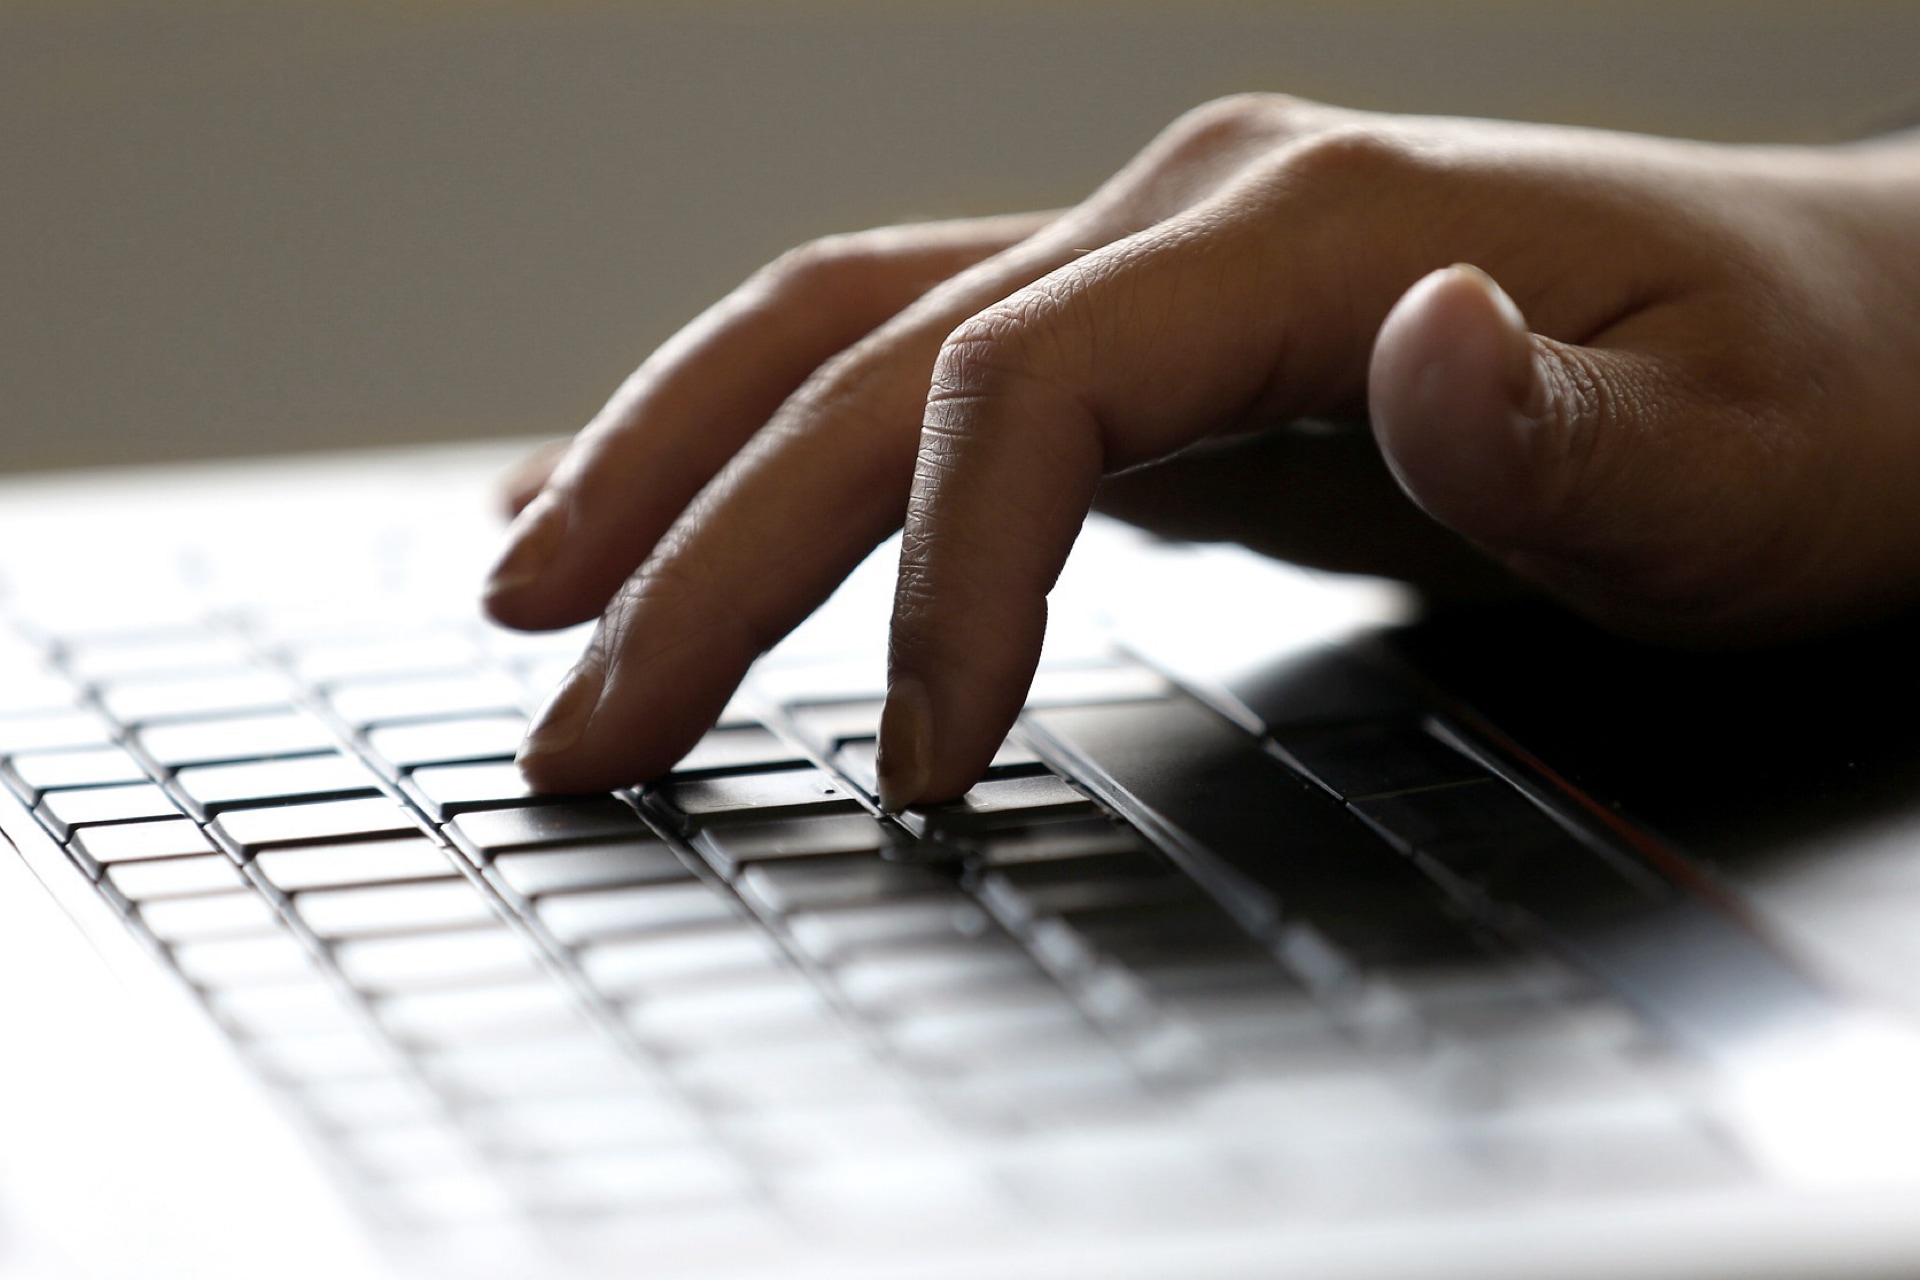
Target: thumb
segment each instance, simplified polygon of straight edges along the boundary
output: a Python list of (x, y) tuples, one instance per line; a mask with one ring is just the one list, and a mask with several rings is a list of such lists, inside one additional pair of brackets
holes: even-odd
[(1618, 629), (1659, 639), (1729, 639), (1768, 610), (1769, 583), (1783, 568), (1753, 551), (1778, 545), (1779, 508), (1752, 439), (1731, 406), (1709, 404), (1683, 382), (1672, 363), (1631, 348), (1568, 345), (1529, 333), (1519, 309), (1491, 278), (1474, 266), (1456, 265), (1424, 276), (1392, 308), (1376, 339), (1369, 375), (1369, 408), (1381, 452), (1403, 489), (1429, 515), (1481, 546), (1508, 568), (1553, 590), (1582, 612)]
[(1382, 452), (1402, 487), (1429, 515), (1493, 550), (1525, 545), (1548, 533), (1565, 481), (1570, 435), (1591, 433), (1591, 418), (1600, 411), (1592, 385), (1560, 376), (1558, 351), (1535, 344), (1515, 303), (1480, 268), (1459, 264), (1428, 274), (1404, 294), (1385, 319), (1374, 347), (1369, 378), (1369, 408)]

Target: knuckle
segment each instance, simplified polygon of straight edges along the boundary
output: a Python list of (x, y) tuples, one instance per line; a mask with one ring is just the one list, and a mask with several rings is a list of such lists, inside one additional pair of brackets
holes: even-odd
[(824, 236), (791, 248), (761, 269), (752, 282), (758, 292), (784, 300), (805, 300), (861, 288), (879, 270), (882, 247), (878, 236), (871, 232), (852, 232)]
[(1045, 279), (971, 316), (948, 334), (936, 360), (930, 401), (987, 395), (1011, 381), (1041, 377), (1048, 368), (1057, 366), (1063, 351), (1057, 318), (1073, 297), (1073, 287)]
[(1290, 185), (1312, 190), (1324, 189), (1350, 191), (1356, 188), (1402, 181), (1420, 168), (1418, 156), (1404, 139), (1375, 123), (1344, 123), (1307, 132), (1287, 146), (1275, 160), (1280, 177)]
[(1226, 96), (1192, 108), (1179, 117), (1162, 133), (1163, 142), (1177, 154), (1190, 153), (1206, 155), (1254, 141), (1265, 141), (1310, 127), (1310, 122), (1322, 107), (1284, 94), (1246, 93)]

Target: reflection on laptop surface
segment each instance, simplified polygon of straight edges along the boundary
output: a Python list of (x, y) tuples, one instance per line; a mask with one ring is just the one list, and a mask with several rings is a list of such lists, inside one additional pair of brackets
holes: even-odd
[(532, 797), (510, 763), (526, 718), (581, 642), (486, 629), (471, 611), (495, 450), (332, 459), (10, 484), (0, 559), (0, 833), (103, 950), (189, 994), (180, 1015), (216, 1027), (401, 1272), (1163, 1276), (1887, 1275), (1920, 1271), (1920, 1105), (1913, 1100), (1920, 876), (1910, 784), (1920, 745), (1899, 633), (1740, 661), (1648, 656), (1527, 610), (1410, 621), (1397, 594), (1096, 528), (1076, 559), (1026, 716), (964, 800), (883, 819), (872, 798), (887, 564), (875, 564), (772, 656), (675, 774), (635, 793)]

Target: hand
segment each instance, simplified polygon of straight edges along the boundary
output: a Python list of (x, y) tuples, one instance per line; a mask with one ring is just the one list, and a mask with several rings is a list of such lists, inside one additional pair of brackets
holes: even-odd
[[(1019, 709), (1041, 645), (1047, 593), (1091, 505), (1177, 532), (1234, 539), (1301, 560), (1473, 591), (1500, 577), (1546, 589), (1607, 626), (1686, 644), (1786, 638), (1899, 607), (1920, 592), (1920, 148), (1897, 141), (1835, 149), (1735, 148), (1537, 126), (1368, 115), (1273, 97), (1244, 97), (1190, 112), (1080, 206), (1055, 214), (895, 228), (814, 242), (767, 267), (650, 357), (559, 459), (537, 461), (517, 480), (520, 511), (486, 601), (507, 625), (547, 629), (606, 614), (585, 656), (537, 721), (520, 763), (536, 787), (596, 790), (662, 774), (709, 726), (751, 661), (808, 614), (870, 549), (905, 521), (880, 759), (887, 806), (957, 795), (981, 772)], [(1368, 417), (1372, 432), (1287, 424)]]

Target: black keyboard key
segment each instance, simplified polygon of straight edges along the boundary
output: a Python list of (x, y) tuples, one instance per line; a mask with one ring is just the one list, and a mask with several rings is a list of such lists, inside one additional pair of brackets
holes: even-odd
[(446, 628), (396, 635), (358, 635), (299, 641), (291, 645), (291, 664), (302, 678), (317, 683), (361, 677), (436, 675), (469, 672), (483, 655), (471, 632)]
[(607, 795), (536, 806), (464, 813), (449, 824), (448, 829), (462, 847), (485, 858), (505, 851), (634, 838), (651, 837), (651, 831), (631, 807)]
[(701, 881), (643, 885), (600, 891), (551, 895), (535, 901), (535, 914), (562, 944), (574, 945), (627, 936), (666, 933), (731, 925), (739, 919), (736, 909), (721, 892)]
[(1341, 950), (1352, 963), (1369, 970), (1431, 970), (1480, 965), (1489, 958), (1491, 942), (1468, 921), (1467, 914), (1433, 894), (1408, 894), (1373, 905), (1360, 896), (1305, 912), (1307, 923)]
[(887, 953), (848, 959), (835, 968), (832, 980), (842, 996), (866, 1016), (879, 1017), (930, 1011), (945, 1007), (993, 1005), (1022, 990), (1046, 988), (1052, 984), (1029, 956), (1005, 937), (968, 939), (965, 945), (906, 947)]
[(820, 770), (811, 768), (752, 773), (664, 783), (654, 793), (693, 823), (732, 818), (755, 818), (854, 811), (861, 807), (831, 776)]
[(513, 763), (508, 761), (425, 767), (414, 770), (404, 782), (405, 789), (442, 822), (463, 813), (492, 809), (527, 807), (540, 804), (564, 802), (565, 797), (550, 797), (534, 793)]
[[(353, 1080), (387, 1078), (397, 1065), (391, 1048), (357, 1027), (350, 1030), (338, 1030), (268, 1038), (246, 1042), (246, 1053), (269, 1075), (298, 1088)], [(371, 1159), (360, 1157), (359, 1162), (363, 1168), (381, 1168), (378, 1155)]]
[(981, 908), (956, 888), (938, 886), (903, 896), (875, 901), (864, 897), (849, 904), (836, 902), (816, 909), (796, 910), (784, 918), (787, 933), (798, 949), (822, 964), (835, 965), (856, 956), (893, 953), (917, 948), (959, 945), (1005, 937)]
[(231, 811), (220, 816), (214, 825), (249, 854), (271, 847), (325, 844), (356, 840), (390, 839), (421, 834), (419, 825), (399, 804), (389, 798), (382, 797), (284, 805), (279, 807)]
[(1148, 983), (1176, 983), (1184, 977), (1230, 969), (1236, 972), (1256, 971), (1279, 974), (1268, 951), (1250, 938), (1214, 904), (1202, 899), (1170, 904), (1110, 907), (1066, 912), (1057, 918), (1083, 940), (1092, 953), (1118, 964)]
[(1335, 794), (1346, 799), (1470, 781), (1490, 776), (1476, 763), (1426, 732), (1419, 724), (1407, 722), (1376, 722), (1336, 727), (1283, 729), (1272, 737), (1281, 757)]
[(1169, 686), (1165, 678), (1150, 668), (1132, 662), (1079, 666), (1041, 667), (1030, 684), (1026, 705), (1031, 708), (1158, 699), (1167, 696)]
[(661, 840), (646, 839), (512, 852), (496, 855), (489, 869), (500, 881), (524, 898), (534, 898), (553, 893), (692, 880), (693, 874), (674, 851)]
[(206, 817), (231, 809), (282, 803), (291, 800), (339, 799), (378, 794), (374, 778), (359, 760), (337, 753), (323, 755), (185, 768), (175, 774), (176, 784)]
[(191, 856), (216, 852), (216, 847), (196, 823), (182, 816), (159, 820), (83, 828), (75, 834), (71, 848), (96, 864), (109, 864), (122, 861)]
[(527, 718), (517, 714), (491, 715), (383, 726), (367, 733), (370, 749), (400, 770), (426, 765), (513, 759), (527, 729)]
[(639, 999), (626, 1008), (626, 1020), (643, 1044), (658, 1054), (692, 1057), (723, 1049), (735, 1049), (760, 1055), (771, 1064), (777, 1064), (777, 1055), (798, 1042), (843, 1042), (844, 1031), (819, 992), (809, 983), (788, 972), (778, 971), (723, 984), (716, 984)]
[(391, 995), (375, 1002), (375, 1015), (389, 1032), (411, 1046), (445, 1049), (502, 1041), (516, 1041), (570, 1033), (583, 1028), (582, 1018), (570, 995), (559, 984), (537, 978), (515, 983)]
[(140, 904), (138, 913), (142, 921), (155, 936), (171, 943), (277, 933), (284, 927), (267, 900), (255, 892), (240, 890), (189, 897), (160, 898)]
[[(843, 741), (833, 755), (833, 764), (870, 796), (877, 795), (877, 764), (878, 744), (876, 739), (869, 737)], [(990, 780), (1004, 780), (1031, 774), (1046, 774), (1046, 766), (1031, 749), (1013, 739), (1002, 743), (991, 762), (986, 776)], [(991, 804), (992, 800), (983, 798), (983, 803)]]
[(375, 991), (411, 990), (431, 987), (466, 985), (508, 980), (541, 971), (529, 941), (493, 920), (485, 926), (409, 936), (375, 937), (345, 940), (334, 947), (334, 958), (345, 975), (360, 989)]
[(210, 853), (196, 856), (183, 856), (137, 861), (118, 862), (107, 866), (104, 875), (105, 881), (130, 901), (142, 902), (150, 899), (200, 895), (240, 890), (246, 887), (238, 868), (224, 854)]
[(1189, 878), (1171, 871), (1160, 859), (1139, 850), (1069, 860), (1018, 864), (991, 870), (982, 877), (979, 892), (994, 905), (995, 915), (1007, 920), (1130, 906), (1172, 904), (1204, 897)]
[(274, 673), (258, 669), (201, 675), (117, 680), (99, 692), (100, 701), (116, 719), (129, 724), (148, 724), (162, 721), (200, 719), (251, 711), (287, 708), (291, 698), (285, 679)]
[(684, 776), (739, 769), (756, 769), (797, 766), (807, 763), (804, 756), (767, 729), (757, 726), (711, 729), (673, 769), (674, 776)]
[(392, 884), (301, 892), (294, 897), (294, 910), (317, 935), (330, 939), (462, 929), (493, 924), (497, 918), (487, 896), (462, 876), (449, 874), (439, 879)]
[(286, 892), (365, 885), (447, 876), (454, 869), (447, 852), (423, 837), (381, 840), (262, 851), (252, 865), (274, 886)]
[(924, 895), (946, 896), (956, 894), (953, 876), (935, 867), (858, 856), (785, 862), (762, 862), (747, 868), (736, 881), (742, 896), (768, 913), (783, 914), (796, 911), (860, 905)]
[(1045, 773), (1032, 776), (984, 779), (956, 801), (926, 808), (912, 808), (899, 815), (899, 821), (915, 834), (970, 833), (993, 825), (1089, 815), (1098, 812), (1086, 796), (1057, 774)]
[(339, 993), (320, 981), (308, 981), (276, 986), (265, 986), (210, 994), (210, 1002), (221, 1023), (250, 1037), (261, 1037), (349, 1029), (357, 1024)]
[(618, 998), (655, 993), (682, 992), (703, 984), (748, 980), (782, 971), (787, 962), (765, 929), (743, 922), (737, 927), (719, 927), (693, 932), (611, 940), (582, 948), (577, 957), (582, 969), (599, 992)]
[(16, 650), (0, 638), (0, 666), (8, 670), (8, 678), (0, 689), (0, 717), (65, 711), (73, 709), (77, 702), (76, 689), (65, 679), (39, 667), (39, 654), (29, 650)]
[(216, 989), (273, 986), (313, 977), (313, 960), (289, 931), (261, 935), (207, 940), (176, 944), (169, 948), (176, 965), (189, 980), (203, 987)]
[(877, 796), (877, 759), (878, 745), (876, 739), (866, 738), (845, 742), (833, 753), (832, 764), (870, 796)]
[(179, 816), (179, 807), (157, 785), (139, 784), (48, 792), (42, 799), (37, 811), (50, 828), (64, 841), (77, 829), (98, 825)]
[(244, 643), (232, 636), (202, 633), (148, 638), (135, 642), (82, 643), (71, 647), (63, 664), (73, 675), (85, 681), (109, 683), (122, 678), (179, 675), (201, 675), (247, 669), (252, 661)]
[(877, 700), (862, 700), (850, 702), (798, 704), (790, 708), (790, 713), (803, 734), (830, 752), (853, 740), (877, 738), (880, 719), (884, 709), (884, 702)]
[(1225, 681), (1225, 690), (1240, 706), (1249, 724), (1274, 733), (1291, 726), (1419, 716), (1425, 709), (1405, 684), (1380, 667), (1352, 653), (1329, 648), (1292, 655), (1263, 667), (1234, 674)]
[(1039, 756), (1028, 746), (1016, 740), (1010, 739), (1003, 742), (990, 762), (988, 772), (990, 778), (1019, 776), (1031, 773), (1046, 772), (1046, 766)]
[(97, 716), (85, 711), (60, 709), (0, 716), (0, 755), (22, 752), (105, 746), (111, 741), (106, 726)]
[(172, 723), (144, 728), (137, 734), (142, 747), (160, 763), (173, 767), (317, 753), (337, 749), (334, 737), (320, 721), (294, 710), (225, 718)]
[(460, 673), (404, 679), (383, 679), (340, 682), (328, 690), (328, 698), (338, 716), (358, 728), (390, 723), (469, 716), (484, 712), (512, 714), (521, 712), (527, 693), (506, 676), (493, 673)]
[(1095, 1033), (1082, 1012), (1058, 989), (1036, 984), (999, 1003), (972, 1008), (939, 1007), (891, 1019), (885, 1034), (891, 1048), (916, 1068), (935, 1073), (965, 1075), (1024, 1059), (1031, 1055), (1071, 1057), (1082, 1053), (1113, 1061), (1113, 1052)]
[(743, 866), (754, 863), (850, 854), (878, 853), (887, 846), (886, 830), (879, 822), (863, 813), (724, 824), (703, 828), (692, 841), (720, 875), (731, 880)]
[(969, 851), (985, 866), (1003, 866), (1076, 859), (1102, 855), (1149, 850), (1150, 846), (1133, 830), (1103, 818), (1042, 823), (998, 829), (974, 842)]
[(9, 771), (29, 803), (37, 802), (43, 793), (52, 790), (147, 782), (148, 775), (134, 758), (117, 746), (15, 755), (10, 762)]

